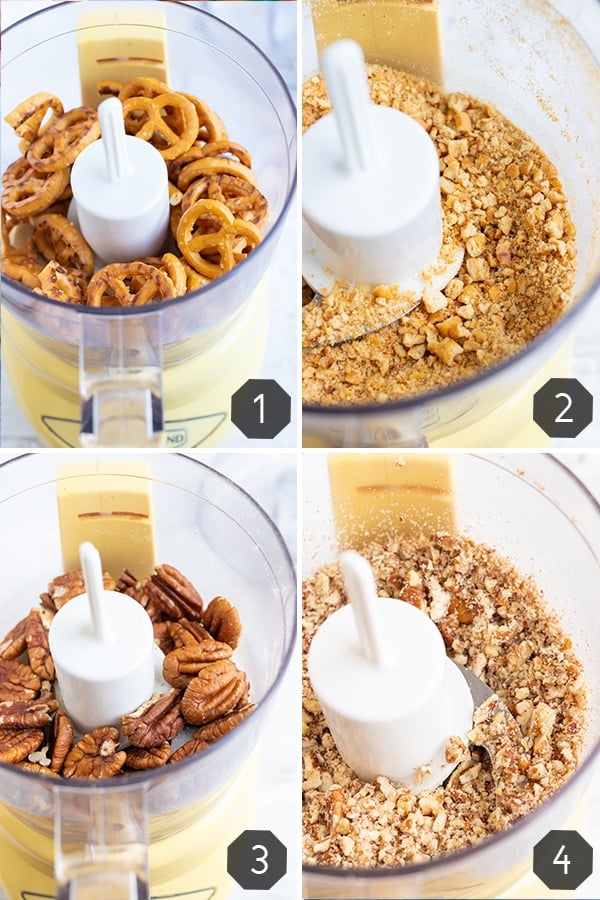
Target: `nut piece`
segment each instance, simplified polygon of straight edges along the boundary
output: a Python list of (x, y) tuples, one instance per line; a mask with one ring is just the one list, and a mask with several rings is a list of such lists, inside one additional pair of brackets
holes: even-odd
[(28, 771), (41, 775), (44, 775), (52, 777), (60, 777), (57, 772), (52, 771), (49, 767), (28, 761), (17, 762), (16, 767)]
[(238, 645), (242, 630), (240, 618), (236, 609), (225, 597), (217, 596), (209, 604), (203, 616), (203, 623), (215, 640), (229, 644), (234, 650)]
[(0, 659), (0, 700), (20, 699), (24, 700), (35, 698), (41, 687), (41, 680), (28, 665), (21, 664), (15, 660)]
[(232, 730), (252, 712), (255, 708), (255, 704), (249, 704), (240, 709), (236, 709), (232, 712), (198, 729), (194, 733), (193, 738), (211, 743), (213, 743), (227, 733)]
[(180, 760), (190, 756), (205, 749), (210, 745), (207, 742), (197, 738), (195, 736), (185, 743), (172, 754), (168, 761), (169, 764), (178, 762)]
[(163, 662), (163, 676), (168, 683), (175, 687), (185, 688), (204, 666), (219, 660), (231, 657), (233, 650), (229, 644), (216, 641), (210, 638), (199, 643), (189, 644), (175, 649), (167, 654)]
[(57, 702), (53, 700), (13, 700), (0, 702), (0, 728), (14, 728), (18, 729), (35, 728), (48, 724), (51, 720), (52, 714), (57, 708)]
[(156, 747), (144, 748), (131, 748), (126, 751), (126, 767), (137, 770), (144, 770), (159, 767), (165, 764), (169, 759), (171, 752), (170, 743), (166, 740)]
[[(48, 586), (48, 592), (40, 596), (43, 605), (55, 611), (57, 611), (71, 599), (85, 593), (85, 586), (82, 571), (79, 569), (68, 572), (53, 579)], [(107, 590), (115, 590), (115, 581), (109, 573), (103, 572), (103, 578), (104, 588)]]
[(159, 746), (164, 740), (171, 740), (185, 725), (181, 712), (180, 692), (174, 689), (167, 694), (156, 693), (145, 703), (132, 713), (122, 717), (121, 724), (122, 731), (133, 746), (146, 748)]
[(63, 773), (65, 777), (89, 778), (100, 779), (110, 777), (118, 773), (122, 768), (126, 759), (126, 752), (118, 750), (119, 733), (116, 728), (102, 726), (85, 735), (79, 742), (74, 745), (67, 755), (64, 764)]
[(244, 695), (247, 689), (247, 682), (245, 674), (238, 669), (231, 660), (222, 660), (205, 666), (189, 684), (182, 699), (181, 706), (182, 713), (186, 721), (191, 724), (200, 725), (213, 721), (233, 710), (237, 703)]
[(43, 731), (30, 729), (22, 730), (15, 730), (4, 728), (0, 730), (0, 760), (7, 763), (15, 763), (26, 759), (29, 755), (40, 747), (44, 739), (44, 735)]
[(149, 602), (154, 601), (164, 614), (173, 618), (184, 616), (194, 619), (199, 619), (202, 613), (203, 605), (202, 599), (190, 581), (178, 571), (175, 567), (165, 564), (157, 567), (151, 577), (144, 585), (144, 592)]
[(14, 660), (24, 652), (26, 648), (26, 640), (25, 635), (27, 616), (19, 622), (8, 632), (0, 643), (0, 657), (9, 660)]
[(53, 725), (53, 740), (50, 767), (55, 772), (60, 773), (66, 758), (71, 749), (73, 738), (73, 728), (70, 720), (67, 714), (61, 710), (57, 710)]
[(174, 644), (175, 648), (200, 642), (207, 639), (211, 639), (211, 633), (198, 622), (185, 619), (181, 619), (176, 622), (168, 622), (168, 629)]
[(33, 671), (42, 678), (52, 681), (55, 677), (54, 664), (49, 650), (48, 633), (45, 627), (39, 609), (32, 608), (27, 619), (25, 633), (30, 665)]

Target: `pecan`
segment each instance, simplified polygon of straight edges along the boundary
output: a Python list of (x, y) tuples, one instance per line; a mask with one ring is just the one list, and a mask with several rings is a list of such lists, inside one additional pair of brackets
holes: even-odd
[(233, 729), (255, 709), (255, 704), (249, 704), (240, 709), (237, 709), (208, 724), (203, 726), (195, 731), (193, 737), (200, 740), (212, 743), (219, 739), (225, 734)]
[(0, 760), (9, 763), (15, 763), (24, 760), (33, 752), (38, 749), (43, 742), (44, 738), (44, 733), (40, 730), (28, 729), (18, 730), (3, 728), (0, 731)]
[(170, 743), (166, 740), (155, 747), (144, 748), (138, 747), (131, 748), (127, 750), (126, 764), (129, 769), (142, 770), (159, 767), (167, 763), (171, 753)]
[(8, 632), (0, 643), (0, 657), (9, 660), (14, 660), (24, 652), (26, 648), (26, 640), (25, 635), (27, 616), (19, 622)]
[(210, 745), (206, 741), (193, 737), (175, 751), (173, 752), (168, 761), (169, 764), (175, 763), (182, 759), (191, 756), (200, 751), (207, 748)]
[(124, 593), (139, 601), (142, 588), (142, 584), (137, 579), (128, 569), (124, 569), (116, 582), (115, 589), (118, 592)]
[(234, 650), (238, 645), (242, 629), (239, 615), (236, 609), (225, 597), (217, 596), (209, 604), (203, 616), (203, 623), (215, 640), (228, 643)]
[(70, 720), (67, 714), (61, 710), (57, 710), (53, 725), (51, 761), (50, 768), (55, 772), (60, 773), (66, 758), (71, 749), (73, 738), (73, 728)]
[(26, 625), (26, 639), (30, 666), (36, 674), (51, 681), (55, 678), (54, 664), (50, 653), (48, 641), (48, 633), (44, 625), (40, 611), (34, 608), (30, 611)]
[(17, 729), (36, 728), (51, 722), (52, 714), (57, 708), (56, 700), (24, 700), (0, 701), (0, 728), (10, 728)]
[(339, 787), (335, 786), (328, 792), (327, 799), (327, 811), (329, 830), (330, 835), (336, 833), (339, 822), (344, 817), (345, 807), (345, 798), (343, 792)]
[(63, 773), (64, 777), (91, 778), (100, 779), (110, 777), (118, 773), (122, 768), (126, 759), (126, 752), (118, 749), (119, 733), (117, 729), (107, 726), (102, 726), (85, 735), (82, 739), (71, 748), (64, 761)]
[[(42, 604), (53, 611), (57, 611), (71, 599), (85, 593), (85, 586), (82, 571), (79, 569), (68, 572), (53, 579), (48, 586), (48, 592), (40, 597)], [(115, 590), (115, 585), (114, 578), (108, 573), (104, 571), (103, 576), (104, 588), (107, 590)]]
[(184, 721), (181, 714), (181, 705), (180, 692), (174, 689), (167, 694), (155, 694), (147, 701), (132, 713), (122, 717), (121, 725), (123, 734), (127, 737), (133, 746), (146, 748), (158, 746), (165, 740), (171, 740), (184, 726)]
[(182, 714), (188, 723), (196, 725), (202, 725), (213, 721), (234, 709), (237, 703), (247, 690), (247, 682), (245, 674), (238, 669), (231, 660), (223, 659), (205, 666), (199, 673), (188, 685), (182, 699), (181, 706)]
[(171, 636), (169, 628), (170, 622), (162, 621), (160, 622), (153, 622), (154, 642), (165, 655), (174, 649), (174, 643)]
[(211, 635), (203, 625), (199, 622), (186, 619), (180, 619), (179, 621), (167, 623), (175, 648), (200, 642), (207, 639), (211, 639)]
[(15, 660), (0, 659), (0, 700), (21, 699), (33, 699), (41, 688), (41, 680), (28, 665), (21, 664)]
[(23, 769), (34, 773), (51, 777), (59, 777), (58, 773), (45, 766), (33, 762), (23, 761), (16, 764), (17, 768)]
[(203, 607), (202, 599), (189, 580), (173, 566), (164, 564), (157, 567), (151, 578), (144, 584), (144, 590), (149, 602), (153, 601), (164, 613), (172, 618), (178, 618), (182, 615), (194, 619), (200, 618)]
[(201, 642), (187, 645), (177, 648), (167, 654), (163, 662), (163, 676), (168, 683), (175, 687), (182, 688), (186, 687), (202, 668), (209, 664), (221, 659), (228, 659), (233, 653), (232, 648), (227, 644), (208, 639)]

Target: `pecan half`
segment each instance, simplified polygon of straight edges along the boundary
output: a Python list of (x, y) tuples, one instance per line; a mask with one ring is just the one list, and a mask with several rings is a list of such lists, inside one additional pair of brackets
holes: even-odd
[(234, 650), (238, 645), (242, 630), (240, 618), (236, 608), (225, 597), (217, 596), (209, 604), (203, 616), (203, 623), (215, 640), (229, 644)]
[(255, 708), (255, 704), (249, 704), (241, 709), (237, 709), (208, 724), (203, 726), (195, 731), (193, 737), (197, 739), (213, 743), (227, 733), (239, 725)]
[(41, 775), (53, 777), (60, 777), (58, 773), (45, 766), (35, 763), (27, 761), (23, 761), (16, 764), (16, 767), (28, 771)]
[(127, 755), (126, 762), (127, 767), (136, 770), (144, 770), (159, 767), (165, 764), (169, 759), (171, 752), (170, 743), (166, 740), (155, 747), (144, 748), (138, 747), (131, 748), (126, 751)]
[[(85, 586), (82, 571), (77, 568), (55, 578), (49, 583), (47, 593), (40, 596), (43, 605), (52, 610), (57, 611), (67, 602), (74, 597), (85, 593)], [(103, 576), (104, 588), (107, 590), (115, 590), (115, 585), (114, 578), (108, 573), (104, 571)]]
[(2, 728), (0, 731), (0, 760), (9, 763), (15, 763), (26, 759), (29, 755), (40, 747), (44, 739), (44, 731), (31, 729), (17, 730)]
[(202, 598), (188, 579), (173, 566), (164, 564), (157, 567), (151, 578), (144, 584), (144, 589), (149, 601), (154, 601), (166, 615), (176, 619), (182, 616), (194, 619), (200, 619), (203, 607)]
[(53, 723), (52, 743), (52, 747), (50, 768), (55, 772), (60, 773), (63, 767), (64, 762), (71, 749), (73, 738), (73, 728), (70, 720), (67, 714), (61, 710), (58, 710)]
[(182, 759), (189, 757), (202, 750), (207, 748), (210, 745), (206, 741), (193, 737), (175, 751), (173, 753), (168, 760), (169, 764), (175, 763)]
[(220, 659), (228, 659), (234, 651), (228, 644), (215, 641), (210, 638), (199, 643), (189, 644), (175, 649), (165, 656), (162, 672), (166, 681), (174, 687), (185, 688), (203, 667)]
[(128, 569), (124, 569), (116, 582), (115, 589), (118, 592), (124, 593), (130, 596), (139, 602), (142, 586), (142, 585), (132, 573)]
[(202, 725), (211, 722), (233, 710), (237, 703), (247, 690), (247, 682), (245, 674), (238, 669), (235, 664), (227, 659), (208, 664), (188, 685), (181, 701), (181, 708), (183, 716), (188, 723), (196, 725)]
[(24, 652), (26, 648), (26, 640), (25, 635), (27, 616), (19, 622), (8, 632), (0, 643), (0, 657), (9, 660), (14, 660)]
[(193, 621), (186, 619), (181, 619), (175, 622), (171, 621), (167, 623), (175, 648), (191, 644), (198, 643), (204, 640), (212, 638), (211, 634), (197, 621)]
[(121, 724), (122, 731), (133, 746), (145, 748), (158, 746), (165, 740), (170, 740), (183, 728), (185, 724), (181, 714), (181, 696), (179, 691), (173, 690), (166, 694), (155, 694), (145, 703), (132, 713), (122, 717)]
[(102, 726), (87, 734), (71, 748), (64, 761), (63, 773), (65, 777), (92, 778), (99, 779), (110, 777), (118, 773), (122, 768), (126, 759), (126, 752), (118, 749), (119, 733), (116, 728)]
[(174, 649), (174, 644), (168, 627), (170, 623), (165, 621), (153, 623), (154, 642), (165, 655)]
[(36, 728), (51, 722), (52, 714), (57, 708), (56, 700), (12, 700), (0, 702), (0, 728), (10, 728), (17, 729)]
[(41, 680), (28, 665), (22, 664), (14, 660), (0, 659), (0, 700), (21, 699), (33, 699), (38, 693), (41, 687)]
[(26, 628), (25, 632), (30, 666), (36, 674), (45, 679), (52, 681), (55, 677), (54, 664), (49, 650), (48, 633), (44, 625), (40, 611), (34, 608), (30, 612), (27, 618)]

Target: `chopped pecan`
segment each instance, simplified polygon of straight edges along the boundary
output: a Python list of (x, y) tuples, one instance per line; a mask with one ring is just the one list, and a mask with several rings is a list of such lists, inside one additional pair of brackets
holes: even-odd
[(64, 777), (91, 778), (100, 779), (110, 777), (118, 773), (122, 768), (126, 759), (126, 752), (118, 749), (119, 733), (116, 728), (102, 726), (87, 734), (71, 748), (64, 761), (63, 773)]
[(56, 700), (12, 700), (0, 702), (0, 728), (10, 728), (17, 729), (36, 728), (51, 722), (52, 714), (57, 708)]
[(230, 660), (224, 659), (207, 665), (188, 685), (182, 699), (181, 708), (185, 720), (190, 724), (201, 725), (211, 722), (233, 710), (236, 705), (247, 689), (247, 678)]
[(144, 770), (159, 767), (165, 764), (169, 759), (171, 753), (171, 749), (169, 741), (165, 740), (155, 747), (142, 748), (138, 747), (131, 748), (127, 750), (126, 764), (128, 768), (139, 770)]
[(177, 621), (167, 623), (175, 648), (191, 644), (198, 643), (204, 640), (213, 638), (207, 630), (200, 622), (183, 619)]
[(168, 683), (175, 687), (182, 688), (186, 687), (202, 668), (211, 663), (231, 657), (233, 651), (229, 644), (218, 642), (210, 638), (199, 643), (194, 643), (177, 648), (167, 654), (163, 662), (163, 676)]
[(0, 700), (21, 699), (34, 699), (41, 687), (41, 680), (28, 665), (22, 664), (14, 660), (0, 659)]
[(47, 767), (34, 762), (23, 761), (16, 764), (16, 767), (28, 771), (41, 775), (52, 777), (60, 777), (58, 773)]
[(208, 747), (209, 743), (201, 739), (193, 737), (175, 751), (173, 753), (168, 760), (169, 764), (175, 763), (182, 759), (186, 758)]
[(215, 640), (229, 644), (234, 650), (238, 645), (242, 629), (239, 615), (235, 607), (225, 597), (217, 596), (209, 604), (203, 616), (203, 623)]
[(202, 613), (203, 605), (202, 599), (190, 581), (173, 566), (164, 564), (157, 567), (151, 577), (144, 585), (144, 591), (149, 601), (154, 601), (164, 613), (172, 618), (183, 616), (194, 619), (199, 619)]
[(344, 817), (345, 809), (345, 798), (342, 791), (339, 787), (335, 786), (330, 789), (327, 795), (327, 812), (329, 831), (330, 835), (336, 833), (340, 820)]
[[(68, 601), (75, 597), (85, 593), (85, 586), (82, 571), (78, 569), (68, 572), (53, 579), (48, 586), (48, 590), (46, 594), (42, 594), (40, 598), (44, 606), (54, 611), (58, 611)], [(108, 573), (104, 571), (103, 576), (104, 588), (107, 590), (115, 590), (115, 585), (114, 578)]]
[(123, 716), (121, 721), (122, 731), (133, 746), (145, 748), (158, 746), (165, 740), (171, 740), (185, 725), (181, 712), (181, 696), (179, 691), (174, 689), (167, 694), (155, 694), (131, 714)]
[(26, 648), (26, 640), (25, 635), (27, 616), (19, 622), (8, 632), (0, 643), (0, 657), (9, 660), (14, 660), (24, 652)]
[(40, 730), (28, 729), (18, 730), (3, 728), (0, 731), (0, 760), (9, 763), (15, 763), (26, 759), (29, 755), (40, 747), (44, 739), (44, 733)]
[(55, 677), (55, 671), (53, 661), (49, 650), (48, 633), (44, 625), (40, 611), (34, 607), (27, 618), (26, 629), (26, 639), (30, 666), (36, 674), (45, 679), (52, 681)]
[(249, 704), (240, 709), (237, 709), (208, 724), (203, 726), (195, 731), (193, 737), (209, 743), (213, 743), (235, 727), (249, 715), (255, 708), (255, 704)]
[(67, 714), (61, 710), (58, 710), (53, 723), (52, 743), (52, 747), (50, 768), (54, 771), (60, 773), (66, 758), (71, 749), (73, 738), (73, 728), (70, 720)]

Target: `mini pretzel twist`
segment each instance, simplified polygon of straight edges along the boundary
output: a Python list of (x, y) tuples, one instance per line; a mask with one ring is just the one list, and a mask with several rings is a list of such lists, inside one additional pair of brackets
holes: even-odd
[(256, 187), (246, 180), (233, 175), (220, 174), (208, 176), (192, 182), (187, 189), (181, 200), (181, 207), (184, 212), (199, 199), (213, 199), (225, 204), (232, 212), (234, 216), (251, 222), (259, 227), (263, 226), (268, 217), (268, 203), (266, 199)]
[(2, 208), (10, 215), (16, 217), (24, 217), (38, 214), (43, 212), (58, 199), (69, 183), (69, 172), (68, 168), (51, 173), (40, 173), (33, 169), (29, 161), (24, 157), (20, 157), (7, 168), (3, 174), (2, 181), (3, 192), (2, 199)]
[(55, 260), (50, 260), (39, 275), (39, 287), (37, 291), (53, 299), (72, 304), (84, 304), (89, 279), (80, 272), (74, 269), (68, 269), (61, 265)]
[(189, 163), (182, 168), (177, 181), (177, 185), (182, 191), (186, 190), (193, 181), (204, 176), (224, 174), (234, 175), (247, 181), (255, 187), (258, 187), (258, 181), (252, 170), (242, 163), (228, 157), (201, 157)]
[(33, 240), (37, 249), (47, 261), (55, 260), (62, 266), (69, 269), (77, 269), (89, 277), (94, 273), (94, 255), (92, 249), (77, 229), (63, 216), (56, 214), (48, 213), (36, 219), (34, 226)]
[(31, 144), (26, 154), (28, 162), (37, 172), (53, 172), (66, 168), (71, 165), (84, 148), (100, 137), (100, 126), (96, 111), (87, 107), (78, 107), (70, 110), (54, 120), (51, 126)]
[(210, 278), (215, 278), (229, 271), (250, 252), (263, 239), (260, 230), (252, 223), (236, 219), (226, 205), (213, 200), (199, 200), (183, 213), (177, 228), (177, 242), (180, 250), (187, 261), (198, 273)]
[(90, 281), (87, 292), (87, 305), (95, 307), (107, 305), (138, 306), (151, 302), (174, 298), (175, 288), (170, 278), (156, 267), (138, 261), (127, 263), (116, 263), (105, 266), (97, 271)]
[(130, 134), (152, 143), (167, 161), (190, 149), (197, 135), (199, 126), (197, 114), (193, 104), (179, 93), (166, 92), (155, 97), (143, 97), (133, 96), (123, 101), (123, 110), (126, 131)]
[(217, 114), (203, 101), (193, 95), (183, 92), (178, 92), (194, 104), (199, 120), (199, 128), (196, 140), (207, 143), (222, 140), (227, 140), (228, 136), (226, 127)]
[[(62, 115), (64, 111), (63, 105), (59, 98), (49, 93), (40, 92), (33, 95), (20, 104), (5, 117), (5, 121), (12, 127), (17, 135), (22, 138), (27, 146), (52, 124), (56, 117)], [(44, 123), (48, 110), (52, 110), (50, 119)]]
[(172, 253), (166, 253), (159, 257), (150, 257), (142, 258), (140, 261), (164, 271), (173, 283), (176, 296), (181, 296), (185, 294), (187, 290), (187, 284), (186, 271), (184, 267), (183, 261)]

